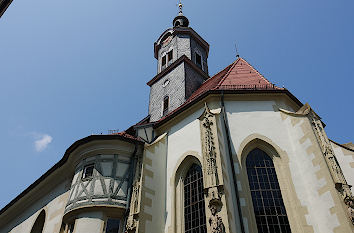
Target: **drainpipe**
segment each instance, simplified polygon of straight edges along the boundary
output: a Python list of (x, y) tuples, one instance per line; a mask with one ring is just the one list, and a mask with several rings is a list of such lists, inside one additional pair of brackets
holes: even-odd
[(237, 183), (233, 157), (232, 155), (231, 142), (229, 130), (227, 117), (225, 109), (224, 98), (224, 93), (222, 90), (221, 97), (221, 104), (222, 108), (223, 120), (224, 125), (226, 134), (227, 145), (229, 157), (231, 164), (233, 178), (233, 182), (235, 189), (237, 203), (238, 215), (239, 213), (241, 232), (244, 233), (245, 233), (245, 231), (242, 214), (240, 203), (239, 193)]

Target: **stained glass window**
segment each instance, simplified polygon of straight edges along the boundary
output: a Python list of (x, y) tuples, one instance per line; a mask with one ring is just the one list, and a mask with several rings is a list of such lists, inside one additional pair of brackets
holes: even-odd
[(185, 229), (185, 233), (207, 233), (206, 227), (205, 206), (204, 201), (203, 184), (203, 180), (202, 171), (201, 167), (194, 163), (188, 171), (184, 181), (184, 207)]
[(257, 148), (249, 153), (246, 160), (246, 164), (249, 183), (252, 198), (258, 231), (258, 233), (291, 233), (290, 227), (287, 216), (281, 193), (277, 177), (272, 159), (263, 151)]

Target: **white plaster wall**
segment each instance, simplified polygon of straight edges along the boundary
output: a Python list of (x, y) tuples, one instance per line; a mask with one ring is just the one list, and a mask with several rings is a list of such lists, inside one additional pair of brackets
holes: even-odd
[(93, 212), (89, 213), (86, 213), (78, 217), (75, 221), (74, 233), (102, 233), (103, 227), (104, 225), (103, 214), (99, 212)]
[(229, 123), (234, 154), (240, 149), (240, 143), (246, 139), (250, 134), (260, 134), (270, 139), (288, 154), (291, 178), (295, 187), (296, 193), (302, 205), (307, 207), (308, 213), (306, 216), (307, 223), (313, 227), (316, 233), (321, 233), (332, 232), (335, 227), (339, 225), (337, 216), (331, 215), (330, 209), (335, 205), (329, 192), (319, 195), (319, 189), (326, 184), (326, 180), (318, 180), (316, 174), (320, 166), (314, 166), (312, 162), (314, 155), (308, 155), (306, 149), (312, 144), (309, 140), (300, 145), (299, 141), (304, 135), (300, 126), (303, 122), (299, 122), (295, 127), (291, 124), (290, 117), (283, 121), (279, 112), (275, 112), (273, 107), (276, 103), (272, 101), (227, 101), (225, 104)]
[(59, 196), (49, 203), (46, 207), (46, 221), (43, 233), (54, 233), (59, 231), (62, 222), (62, 218), (64, 214), (65, 205), (66, 205), (68, 197), (69, 192), (66, 192), (66, 193)]
[[(227, 203), (230, 211), (232, 215), (232, 218), (228, 218), (232, 220), (229, 223), (231, 229), (229, 230), (232, 232), (240, 232), (241, 230), (239, 222), (240, 221), (240, 217), (238, 213), (237, 206), (237, 202), (236, 198), (235, 187), (233, 183), (233, 175), (232, 173), (227, 143), (226, 138), (226, 134), (223, 122), (223, 118), (221, 114), (217, 117), (217, 121), (219, 140), (220, 153), (223, 158), (224, 163), (225, 167), (223, 168), (226, 174), (227, 174), (228, 182), (224, 183), (225, 187), (228, 191), (230, 195), (227, 199)], [(249, 233), (247, 228), (245, 233)], [(236, 165), (238, 166), (237, 162)]]
[(59, 232), (61, 224), (64, 211), (65, 205), (67, 201), (69, 193), (67, 190), (66, 185), (71, 181), (67, 181), (58, 184), (57, 187), (52, 190), (48, 191), (48, 194), (43, 196), (38, 200), (27, 206), (28, 203), (23, 203), (24, 209), (13, 210), (16, 215), (11, 222), (9, 222), (4, 226), (0, 228), (0, 233), (26, 233), (31, 231), (32, 226), (41, 210), (44, 209), (46, 213), (45, 223), (43, 233), (48, 233)]
[[(28, 218), (20, 224), (13, 228), (10, 232), (11, 233), (19, 233), (30, 232), (31, 228), (40, 212), (41, 211), (37, 211), (37, 212)], [(7, 233), (8, 231), (9, 230), (5, 230), (1, 229), (0, 233)]]
[(171, 226), (172, 218), (172, 206), (173, 188), (170, 182), (173, 176), (174, 176), (173, 172), (175, 171), (178, 161), (182, 158), (183, 154), (188, 151), (196, 151), (201, 157), (201, 150), (200, 127), (198, 117), (202, 114), (203, 110), (201, 109), (190, 115), (172, 127), (171, 128), (168, 134), (168, 140), (167, 163), (167, 176), (166, 211), (166, 215), (165, 232), (168, 232), (168, 227)]
[[(347, 182), (350, 185), (354, 185), (354, 167), (353, 169), (354, 161), (354, 152), (350, 151), (335, 144), (331, 142), (332, 148), (334, 149), (335, 155), (340, 166)], [(351, 189), (353, 193), (354, 189), (352, 186)]]
[(306, 216), (307, 223), (313, 227), (315, 232), (321, 233), (324, 232), (333, 232), (335, 227), (339, 226), (339, 222), (337, 216), (330, 213), (330, 209), (335, 205), (329, 190), (321, 195), (319, 193), (320, 189), (327, 184), (326, 180), (324, 178), (320, 179), (317, 178), (316, 173), (321, 167), (318, 165), (314, 166), (312, 162), (314, 155), (308, 155), (306, 149), (312, 145), (309, 139), (302, 144), (298, 141), (304, 136), (304, 134), (299, 126), (305, 119), (301, 121), (293, 128), (290, 122), (290, 119), (287, 119), (288, 132), (294, 148), (293, 153), (289, 153), (290, 162), (289, 162), (293, 183), (295, 187), (296, 193), (299, 198), (302, 205), (307, 207), (308, 213)]
[(163, 232), (165, 224), (166, 198), (166, 165), (167, 143), (167, 138), (165, 137), (159, 141), (147, 147), (148, 149), (145, 150), (145, 157), (152, 160), (152, 165), (144, 164), (144, 170), (146, 169), (153, 172), (153, 177), (145, 176), (144, 187), (149, 189), (155, 191), (155, 195), (153, 195), (149, 192), (145, 192), (145, 197), (152, 199), (152, 205), (150, 206), (144, 205), (144, 212), (152, 216), (152, 221), (146, 221), (145, 228), (149, 230), (149, 232)]

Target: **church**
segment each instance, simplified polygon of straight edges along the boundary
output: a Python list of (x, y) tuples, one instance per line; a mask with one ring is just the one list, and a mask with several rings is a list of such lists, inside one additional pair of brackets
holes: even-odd
[(325, 124), (309, 104), (303, 104), (287, 89), (274, 85), (244, 59), (240, 57), (213, 76), (209, 77), (208, 66), (209, 43), (190, 27), (188, 18), (183, 15), (181, 3), (178, 15), (173, 19), (172, 26), (163, 32), (154, 43), (154, 56), (157, 61), (157, 75), (146, 83), (151, 89), (147, 116), (124, 131), (103, 135), (91, 135), (76, 141), (66, 150), (61, 160), (9, 203), (0, 212), (0, 233), (210, 233), (354, 233), (354, 202), (352, 188), (354, 181), (354, 147), (352, 143), (342, 145), (329, 139), (325, 131)]

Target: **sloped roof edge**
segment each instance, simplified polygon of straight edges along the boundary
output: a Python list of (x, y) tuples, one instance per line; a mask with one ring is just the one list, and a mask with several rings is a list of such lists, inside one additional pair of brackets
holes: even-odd
[(330, 139), (329, 139), (332, 143), (336, 144), (336, 145), (346, 149), (352, 152), (354, 152), (354, 150), (344, 145), (334, 141)]
[(12, 2), (12, 0), (2, 0), (4, 1), (0, 1), (0, 19), (2, 16), (5, 12)]
[(210, 78), (209, 77), (208, 74), (203, 71), (189, 59), (186, 55), (183, 55), (180, 57), (170, 65), (169, 66), (159, 73), (148, 82), (147, 81), (147, 85), (151, 87), (152, 85), (165, 75), (172, 71), (173, 69), (181, 63), (184, 62), (188, 63), (194, 70), (200, 74), (206, 79)]

